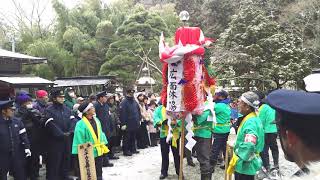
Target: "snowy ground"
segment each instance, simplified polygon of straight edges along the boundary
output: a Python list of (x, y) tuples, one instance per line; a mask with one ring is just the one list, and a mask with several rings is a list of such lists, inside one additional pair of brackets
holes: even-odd
[[(110, 167), (103, 169), (103, 175), (104, 179), (119, 180), (158, 180), (159, 178), (161, 166), (161, 159), (160, 146), (140, 150), (140, 153), (130, 157), (119, 156), (122, 158), (113, 162), (115, 166), (110, 168)], [(186, 180), (200, 180), (200, 175), (199, 164), (195, 157), (194, 159), (193, 157), (196, 167), (191, 167), (186, 165), (186, 160), (184, 160), (184, 172)], [(282, 150), (280, 150), (280, 169), (281, 173), (285, 176), (289, 176), (293, 174), (298, 169), (296, 165), (285, 160), (283, 154)], [(178, 179), (178, 177), (175, 173), (172, 154), (170, 154), (169, 176), (167, 179), (169, 180)], [(216, 171), (213, 175), (213, 180), (224, 180), (224, 171), (217, 166)]]
[[(158, 180), (160, 175), (161, 163), (161, 158), (160, 147), (159, 145), (156, 147), (152, 147), (145, 149), (139, 151), (141, 152), (130, 157), (125, 157), (120, 154), (119, 153), (120, 159), (111, 162), (114, 163), (114, 167), (103, 168), (103, 176), (105, 180)], [(296, 172), (298, 168), (294, 163), (291, 163), (285, 160), (283, 154), (282, 150), (280, 148), (280, 169), (281, 173), (285, 176), (289, 176)], [(191, 167), (186, 165), (186, 158), (184, 161), (184, 172), (186, 180), (200, 180), (200, 175), (199, 164), (196, 158), (193, 159), (197, 167)], [(172, 154), (170, 154), (170, 162), (168, 176), (167, 180), (171, 180), (178, 179), (178, 177), (175, 173)], [(224, 171), (218, 167), (213, 175), (213, 180), (224, 180)], [(42, 177), (38, 180), (44, 180), (44, 169), (42, 169), (40, 173)], [(13, 179), (12, 177), (8, 180)]]

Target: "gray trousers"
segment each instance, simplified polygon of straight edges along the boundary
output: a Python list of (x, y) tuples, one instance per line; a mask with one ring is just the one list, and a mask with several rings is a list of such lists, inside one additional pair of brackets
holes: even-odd
[(194, 148), (197, 154), (197, 160), (198, 160), (200, 164), (200, 168), (201, 174), (212, 174), (213, 167), (212, 166), (210, 162), (210, 156), (212, 143), (211, 145), (211, 138), (207, 138), (195, 137), (195, 139), (197, 142)]

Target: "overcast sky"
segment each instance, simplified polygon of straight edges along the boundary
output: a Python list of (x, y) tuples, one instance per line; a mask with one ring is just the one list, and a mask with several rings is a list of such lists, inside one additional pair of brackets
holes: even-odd
[[(18, 6), (22, 6), (21, 7), (26, 14), (27, 17), (31, 17), (33, 4), (37, 5), (39, 1), (39, 11), (45, 10), (41, 18), (44, 24), (49, 24), (55, 16), (55, 13), (53, 9), (51, 4), (51, 0), (0, 0), (0, 21), (3, 21), (11, 23), (15, 23), (16, 19), (15, 15), (19, 13), (16, 8), (14, 3), (15, 1)], [(67, 8), (72, 8), (81, 3), (83, 1), (81, 0), (59, 0), (62, 2), (66, 5)], [(113, 0), (102, 0), (103, 2), (108, 3), (111, 1), (115, 1)]]

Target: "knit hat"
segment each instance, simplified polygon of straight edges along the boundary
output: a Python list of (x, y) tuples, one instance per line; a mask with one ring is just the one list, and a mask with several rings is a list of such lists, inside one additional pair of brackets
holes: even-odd
[(32, 101), (31, 95), (27, 92), (25, 91), (19, 91), (16, 96), (16, 103), (21, 104), (26, 103), (24, 102)]
[(243, 93), (241, 97), (240, 98), (242, 101), (255, 109), (258, 109), (259, 107), (260, 102), (259, 101), (259, 97), (256, 93), (249, 91), (250, 92)]
[(36, 97), (38, 98), (42, 98), (46, 96), (48, 96), (48, 92), (44, 90), (39, 90), (37, 91), (36, 92)]

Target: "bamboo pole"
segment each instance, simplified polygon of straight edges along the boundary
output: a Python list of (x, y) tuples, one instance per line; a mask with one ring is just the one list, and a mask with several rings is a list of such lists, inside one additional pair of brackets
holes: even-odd
[(179, 149), (180, 147), (180, 164), (179, 168), (180, 166), (179, 171), (179, 180), (183, 180), (183, 163), (184, 155), (185, 139), (185, 121), (183, 118), (181, 126), (181, 132), (180, 145)]

